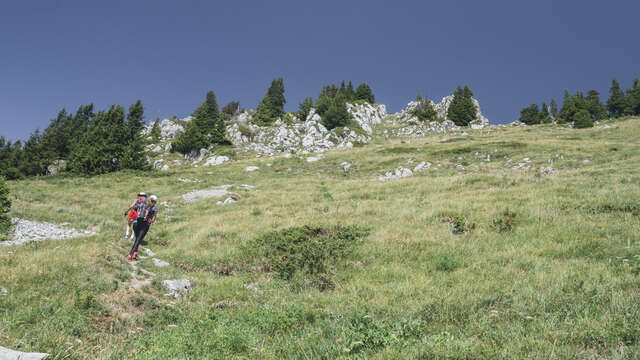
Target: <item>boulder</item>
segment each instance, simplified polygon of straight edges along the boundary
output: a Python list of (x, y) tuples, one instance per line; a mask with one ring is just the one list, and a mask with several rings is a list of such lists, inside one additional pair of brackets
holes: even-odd
[(171, 265), (167, 262), (156, 258), (153, 258), (152, 260), (155, 266), (158, 267), (165, 267)]
[(389, 171), (385, 173), (385, 175), (379, 177), (378, 179), (383, 182), (392, 180), (396, 180), (412, 176), (413, 172), (409, 169), (402, 167), (397, 167), (394, 172)]
[(46, 359), (50, 354), (44, 353), (27, 353), (13, 350), (0, 346), (0, 360), (37, 360)]
[(163, 288), (167, 291), (169, 295), (173, 296), (175, 298), (180, 298), (182, 295), (187, 293), (191, 289), (191, 284), (189, 280), (184, 279), (180, 280), (163, 280), (162, 283)]
[(164, 159), (157, 159), (159, 160), (155, 160), (153, 164), (153, 168), (156, 169), (161, 168), (163, 163), (164, 163)]
[(228, 161), (230, 161), (230, 158), (227, 156), (212, 156), (207, 159), (204, 165), (205, 166), (216, 166)]
[(318, 154), (320, 155), (309, 157), (305, 160), (309, 163), (316, 162), (320, 160), (324, 157), (322, 154)]
[(169, 170), (169, 166), (166, 164), (164, 164), (161, 169), (162, 172), (167, 171)]
[(258, 171), (260, 168), (256, 166), (249, 166), (244, 169), (245, 172), (251, 172)]
[(229, 193), (228, 189), (233, 185), (223, 185), (221, 186), (215, 187), (207, 189), (199, 190), (195, 190), (181, 196), (187, 202), (193, 202), (204, 199), (211, 198), (219, 198), (225, 196)]

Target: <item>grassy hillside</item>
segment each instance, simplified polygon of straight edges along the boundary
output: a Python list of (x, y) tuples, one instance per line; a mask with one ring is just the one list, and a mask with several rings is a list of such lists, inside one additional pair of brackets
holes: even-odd
[[(98, 231), (98, 236), (0, 248), (0, 283), (9, 293), (0, 297), (0, 344), (11, 348), (52, 353), (52, 358), (233, 359), (436, 358), (640, 359), (640, 119), (629, 119), (592, 129), (578, 130), (552, 126), (491, 128), (461, 136), (450, 134), (408, 139), (378, 140), (350, 151), (331, 152), (314, 164), (298, 158), (257, 159), (249, 154), (237, 161), (210, 168), (173, 167), (169, 172), (120, 173), (90, 178), (44, 178), (10, 183), (14, 203), (13, 216), (58, 223), (68, 222), (77, 228)], [(130, 243), (122, 239), (122, 212), (139, 190), (155, 193), (172, 208), (163, 207), (148, 247), (171, 266), (156, 269), (149, 258), (138, 261), (138, 267), (157, 274), (153, 277), (138, 271), (136, 281), (151, 280), (148, 286), (132, 288), (131, 267), (125, 258)], [(252, 184), (256, 189), (233, 188), (242, 199), (234, 204), (219, 206), (216, 198), (188, 204), (179, 197), (186, 192), (226, 184)], [(329, 241), (296, 254), (274, 253), (295, 236), (269, 232), (305, 225), (322, 228), (308, 236)], [(431, 161), (433, 168), (401, 180), (380, 183), (376, 177), (401, 165), (411, 168), (421, 161)], [(192, 291), (178, 301), (164, 295), (160, 280), (191, 279)], [(303, 268), (301, 263), (315, 260), (322, 261), (323, 269)], [(256, 173), (242, 172), (250, 164), (261, 167)], [(346, 173), (339, 164), (345, 160), (354, 164)], [(556, 169), (549, 175), (540, 175), (541, 166)], [(285, 264), (293, 269), (287, 277), (279, 271)], [(201, 179), (199, 183), (182, 183), (179, 178)], [(348, 244), (349, 251), (334, 250), (333, 246)], [(340, 240), (359, 231), (357, 240)]]

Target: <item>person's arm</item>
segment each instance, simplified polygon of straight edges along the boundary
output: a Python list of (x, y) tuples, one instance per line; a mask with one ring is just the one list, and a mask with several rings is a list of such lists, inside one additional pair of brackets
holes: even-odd
[(127, 210), (125, 211), (124, 215), (126, 216), (132, 208), (136, 205), (135, 202), (133, 204), (129, 206)]
[(153, 216), (151, 220), (151, 223), (155, 223), (155, 222), (157, 215), (157, 211), (156, 211)]

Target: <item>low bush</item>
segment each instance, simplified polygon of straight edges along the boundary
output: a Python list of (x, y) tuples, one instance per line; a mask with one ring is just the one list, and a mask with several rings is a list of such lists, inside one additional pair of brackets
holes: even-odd
[(252, 240), (244, 247), (244, 252), (248, 259), (255, 263), (259, 263), (263, 269), (274, 272), (283, 279), (289, 280), (295, 275), (318, 277), (317, 283), (326, 285), (327, 280), (325, 276), (330, 274), (333, 267), (350, 255), (356, 247), (369, 233), (369, 229), (358, 226), (343, 226), (323, 227), (306, 225), (299, 227), (293, 227), (267, 233)]
[(499, 216), (493, 219), (492, 224), (495, 229), (499, 232), (507, 232), (513, 230), (517, 224), (517, 214), (508, 208), (506, 208)]
[(8, 214), (10, 210), (11, 206), (11, 201), (9, 198), (9, 190), (5, 182), (4, 178), (0, 176), (0, 241), (4, 239), (9, 230), (11, 226), (11, 222)]

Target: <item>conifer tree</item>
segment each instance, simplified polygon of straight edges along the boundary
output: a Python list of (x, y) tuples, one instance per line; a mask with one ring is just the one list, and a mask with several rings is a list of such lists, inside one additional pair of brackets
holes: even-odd
[(8, 215), (10, 211), (11, 207), (11, 201), (9, 197), (9, 190), (4, 177), (0, 175), (0, 240), (4, 239), (11, 226), (11, 222)]
[(471, 121), (475, 120), (477, 114), (477, 110), (474, 105), (472, 98), (473, 95), (471, 91), (466, 85), (463, 90), (459, 85), (454, 92), (453, 97), (447, 112), (447, 118), (459, 126), (468, 126)]
[(299, 110), (296, 115), (300, 121), (306, 121), (307, 118), (313, 106), (313, 99), (310, 97), (306, 97), (303, 102), (299, 104)]
[(417, 106), (409, 112), (412, 115), (419, 119), (418, 120), (423, 122), (432, 121), (436, 120), (437, 116), (437, 112), (435, 111), (433, 103), (428, 99), (423, 99), (421, 94), (418, 94), (416, 98)]
[(473, 102), (473, 94), (469, 87), (465, 85), (463, 92), (463, 98), (464, 112), (466, 117), (466, 121), (467, 125), (471, 122), (476, 119), (477, 114), (477, 110)]
[(586, 101), (586, 108), (589, 112), (593, 120), (601, 120), (606, 118), (606, 110), (605, 106), (601, 103), (600, 99), (599, 92), (595, 90), (589, 90), (585, 99)]
[(375, 97), (371, 88), (366, 83), (362, 83), (357, 87), (356, 92), (356, 94), (355, 99), (365, 101), (371, 104), (375, 104)]
[(256, 114), (254, 118), (256, 123), (260, 125), (269, 125), (271, 124), (284, 115), (284, 105), (286, 102), (284, 95), (285, 90), (283, 78), (273, 80), (270, 87), (267, 92), (263, 97), (256, 111)]
[(353, 84), (351, 80), (349, 80), (346, 90), (347, 96), (348, 101), (351, 102), (355, 100), (356, 96), (356, 95)]
[(129, 139), (126, 145), (124, 157), (123, 156), (122, 168), (140, 170), (144, 169), (148, 167), (146, 160), (143, 137), (141, 132), (144, 126), (144, 109), (140, 100), (139, 100), (130, 107), (127, 115), (127, 131)]
[(156, 118), (150, 132), (151, 140), (152, 144), (157, 144), (161, 139), (161, 131), (159, 123), (159, 118)]
[(537, 104), (531, 104), (531, 105), (522, 109), (520, 116), (519, 121), (528, 125), (535, 125), (540, 123), (541, 118)]
[(577, 128), (586, 128), (593, 127), (594, 125), (593, 120), (589, 111), (585, 109), (581, 109), (575, 114), (574, 119), (574, 127)]
[(625, 111), (625, 97), (624, 93), (621, 89), (619, 82), (613, 77), (612, 84), (610, 90), (610, 97), (607, 102), (607, 109), (611, 117), (619, 117), (623, 115)]
[(627, 115), (640, 115), (640, 81), (637, 77), (633, 79), (633, 84), (632, 88), (628, 89), (625, 98), (625, 109), (624, 113)]
[(326, 111), (322, 116), (322, 121), (325, 126), (329, 129), (333, 129), (339, 127), (344, 127), (351, 120), (351, 116), (346, 107), (346, 99), (344, 95), (339, 92), (334, 98), (330, 100), (330, 103)]

